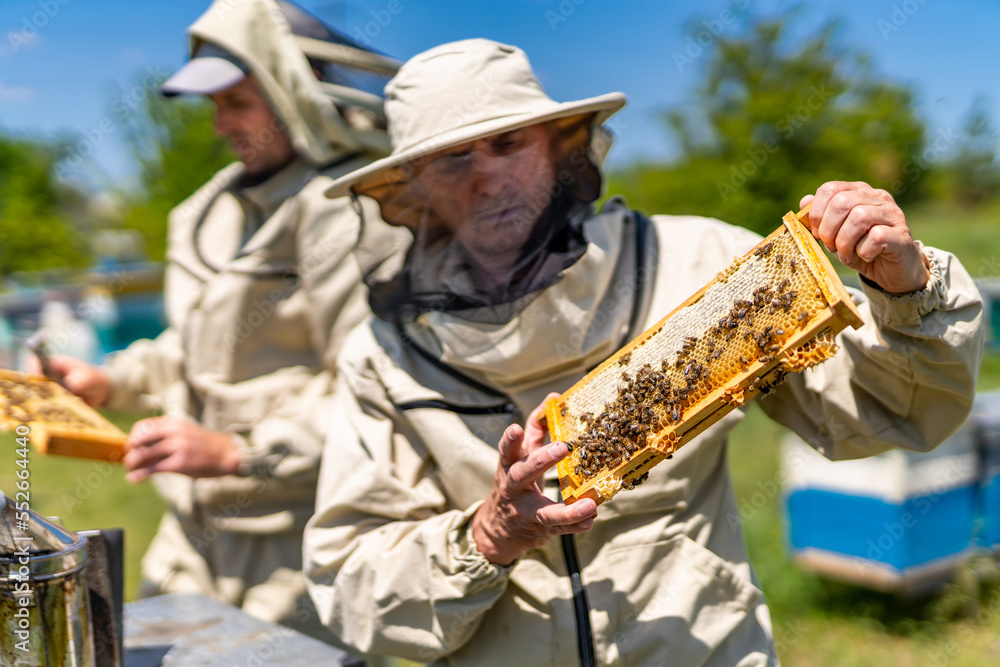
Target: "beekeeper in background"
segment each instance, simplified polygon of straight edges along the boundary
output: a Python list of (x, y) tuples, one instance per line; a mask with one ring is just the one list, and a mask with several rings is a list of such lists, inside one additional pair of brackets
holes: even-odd
[(380, 221), (375, 207), (366, 212), (364, 228), (349, 198), (327, 199), (322, 194), (334, 179), (386, 154), (388, 143), (381, 117), (381, 88), (396, 66), (380, 55), (350, 47), (351, 42), (293, 4), (271, 0), (216, 1), (189, 29), (191, 60), (161, 87), (164, 95), (203, 94), (215, 104), (215, 130), (230, 141), (240, 160), (221, 171), (170, 214), (165, 301), (169, 326), (157, 339), (137, 341), (100, 368), (66, 356), (55, 356), (50, 363), (69, 389), (93, 405), (121, 409), (161, 408), (165, 415), (138, 421), (130, 433), (124, 462), (131, 482), (151, 477), (170, 507), (143, 562), (142, 595), (197, 592), (240, 607), (251, 614), (322, 636), (301, 575), (303, 526), (313, 509), (320, 454), (329, 423), (325, 403), (333, 386), (337, 354), (348, 331), (369, 313), (358, 257), (367, 252), (389, 252), (396, 245), (395, 232)]

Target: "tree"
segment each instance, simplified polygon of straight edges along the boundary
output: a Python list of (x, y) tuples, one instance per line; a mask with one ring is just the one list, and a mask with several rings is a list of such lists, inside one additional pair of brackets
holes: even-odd
[(81, 268), (89, 262), (86, 245), (78, 231), (68, 220), (60, 206), (61, 194), (53, 179), (53, 168), (60, 148), (53, 144), (25, 139), (14, 139), (0, 136), (0, 274), (5, 276), (17, 271), (33, 271), (57, 268)]
[(148, 254), (152, 259), (163, 260), (166, 246), (168, 212), (199, 188), (216, 172), (236, 158), (228, 146), (214, 131), (212, 105), (204, 100), (180, 98), (167, 99), (157, 94), (150, 94), (138, 112), (128, 117), (128, 141), (139, 172), (140, 194), (125, 195), (127, 204), (122, 225), (142, 232), (146, 240)]
[(888, 190), (903, 201), (921, 196), (923, 171), (911, 169), (924, 144), (924, 127), (915, 114), (913, 93), (909, 89), (874, 78), (864, 55), (838, 47), (838, 25), (830, 22), (812, 36), (792, 40), (789, 15), (743, 27), (742, 34), (719, 37), (707, 66), (706, 78), (689, 105), (669, 111), (664, 118), (681, 144), (681, 155), (669, 165), (642, 164), (611, 177), (609, 190), (624, 193), (635, 208), (659, 212), (699, 214), (716, 217), (765, 233), (775, 229), (783, 212), (797, 208), (799, 199), (829, 179), (864, 180)]
[(985, 98), (981, 97), (975, 100), (966, 117), (963, 134), (960, 139), (953, 159), (948, 166), (948, 180), (951, 186), (950, 193), (955, 202), (964, 207), (973, 207), (997, 196), (1000, 191), (1000, 169), (997, 164), (997, 135), (990, 122), (989, 104)]

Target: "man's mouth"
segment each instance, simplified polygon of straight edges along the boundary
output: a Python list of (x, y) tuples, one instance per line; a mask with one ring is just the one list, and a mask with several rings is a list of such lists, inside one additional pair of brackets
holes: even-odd
[(504, 205), (504, 206), (482, 211), (476, 215), (476, 219), (480, 222), (493, 225), (500, 224), (509, 224), (514, 223), (521, 219), (524, 211), (524, 207), (520, 205)]

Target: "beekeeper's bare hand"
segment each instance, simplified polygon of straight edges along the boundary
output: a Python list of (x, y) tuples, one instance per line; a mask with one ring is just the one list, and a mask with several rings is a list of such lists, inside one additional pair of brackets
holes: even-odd
[[(89, 405), (93, 407), (101, 407), (106, 403), (111, 393), (112, 383), (107, 373), (100, 367), (67, 355), (51, 355), (49, 363), (51, 373), (59, 377), (64, 387), (75, 395), (80, 397)], [(41, 364), (37, 357), (33, 355), (28, 358), (26, 371), (32, 374), (43, 375)]]
[(131, 482), (139, 482), (155, 472), (173, 472), (195, 477), (214, 477), (236, 473), (242, 460), (239, 450), (231, 435), (207, 429), (193, 422), (173, 416), (160, 416), (141, 420), (135, 423), (126, 443), (126, 453), (123, 462), (127, 471), (126, 479)]
[(892, 294), (901, 294), (920, 290), (926, 287), (930, 274), (917, 244), (912, 237), (903, 213), (889, 193), (862, 182), (831, 181), (822, 185), (815, 194), (803, 197), (800, 206), (812, 204), (808, 221), (813, 234), (817, 238), (847, 266)]
[(472, 523), (473, 536), (479, 551), (493, 564), (508, 565), (530, 549), (541, 547), (555, 536), (566, 533), (579, 533), (592, 529), (597, 507), (592, 499), (583, 499), (569, 506), (542, 496), (541, 485), (544, 473), (569, 453), (567, 446), (561, 442), (545, 443), (547, 430), (542, 418), (544, 414), (544, 403), (530, 415), (524, 429), (515, 424), (507, 428), (499, 443), (500, 460), (490, 494), (474, 516)]

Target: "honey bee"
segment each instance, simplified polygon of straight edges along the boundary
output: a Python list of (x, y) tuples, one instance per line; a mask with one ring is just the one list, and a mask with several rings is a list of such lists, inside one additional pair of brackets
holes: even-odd
[(762, 257), (767, 255), (772, 249), (773, 242), (768, 242), (757, 249), (754, 253), (755, 256)]

